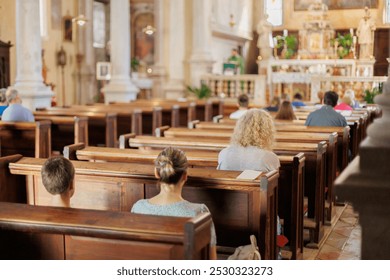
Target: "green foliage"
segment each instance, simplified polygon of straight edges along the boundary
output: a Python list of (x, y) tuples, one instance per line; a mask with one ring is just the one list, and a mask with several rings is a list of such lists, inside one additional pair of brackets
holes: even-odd
[(382, 93), (382, 86), (380, 86), (372, 89), (371, 91), (367, 89), (367, 90), (364, 91), (364, 99), (367, 103), (368, 104), (374, 104), (374, 97)]
[(296, 52), (297, 48), (297, 39), (295, 36), (289, 35), (285, 37), (285, 41), (287, 48), (285, 55), (285, 58), (288, 59), (293, 57)]
[(192, 93), (199, 99), (206, 99), (210, 97), (211, 95), (211, 90), (207, 85), (202, 83), (201, 87), (200, 88), (196, 87), (187, 86), (187, 90)]
[(341, 59), (347, 56), (350, 52), (353, 41), (353, 39), (350, 33), (349, 33), (342, 35), (339, 33), (338, 33), (336, 38), (332, 39), (331, 42), (334, 47), (336, 41), (338, 46), (337, 49), (337, 54), (340, 59)]
[(280, 48), (285, 47), (283, 50), (282, 55), (283, 53), (284, 58), (288, 59), (292, 58), (295, 54), (297, 50), (297, 38), (293, 35), (291, 35), (285, 36), (278, 35), (275, 37), (276, 45), (275, 47), (279, 49)]
[(137, 70), (138, 72), (138, 66), (139, 68), (140, 64), (139, 60), (135, 57), (134, 56), (131, 60), (131, 67), (132, 71), (136, 72)]

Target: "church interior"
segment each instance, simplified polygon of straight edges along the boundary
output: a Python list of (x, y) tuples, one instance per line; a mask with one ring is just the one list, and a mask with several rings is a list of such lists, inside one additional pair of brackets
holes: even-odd
[[(115, 0), (0, 0), (0, 79), (2, 119), (0, 125), (0, 259), (158, 259), (218, 259), (239, 258), (235, 251), (239, 246), (251, 244), (250, 236), (257, 238), (257, 246), (250, 247), (266, 260), (351, 260), (390, 259), (389, 223), (390, 175), (387, 163), (390, 158), (390, 48), (390, 0)], [(234, 144), (234, 136), (251, 111), (263, 108), (272, 119), (272, 153), (280, 165), (275, 169), (242, 168), (221, 170), (221, 152)], [(194, 215), (142, 215), (129, 212), (139, 200), (158, 201), (166, 185), (157, 165), (158, 159), (169, 146), (184, 151), (188, 167), (179, 180), (180, 199), (203, 205), (208, 209)], [(73, 167), (72, 190), (65, 205), (56, 203), (43, 178), (46, 161), (53, 157), (69, 159)], [(283, 103), (291, 109), (291, 119), (280, 117)], [(27, 120), (11, 118), (22, 111), (31, 117)], [(247, 132), (267, 129), (257, 125), (248, 128)], [(316, 112), (326, 109), (332, 112), (315, 116)], [(335, 94), (335, 104), (330, 104), (331, 94)], [(214, 226), (217, 242), (213, 244), (213, 232)], [(231, 117), (238, 111), (240, 118)]]

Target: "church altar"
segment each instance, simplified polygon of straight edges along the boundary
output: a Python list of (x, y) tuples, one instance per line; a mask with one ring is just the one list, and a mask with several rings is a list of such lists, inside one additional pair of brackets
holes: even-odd
[[(364, 56), (360, 55), (359, 60), (356, 55), (357, 48), (357, 39), (359, 39), (359, 47), (361, 48), (363, 35), (372, 38), (372, 40), (368, 40), (370, 45), (365, 47), (372, 52), (372, 48), (375, 28), (367, 7), (365, 9), (365, 14), (362, 21), (370, 23), (370, 29), (366, 31), (359, 26), (355, 33), (352, 27), (349, 33), (335, 37), (335, 31), (332, 26), (331, 21), (328, 15), (328, 7), (320, 0), (315, 0), (309, 5), (307, 18), (299, 32), (299, 38), (298, 49), (294, 59), (279, 59), (277, 52), (278, 45), (274, 46), (274, 51), (275, 57), (272, 57), (258, 61), (259, 73), (266, 73), (269, 92), (269, 97), (279, 96), (283, 93), (292, 96), (296, 90), (304, 94), (304, 100), (317, 101), (317, 95), (319, 91), (328, 90), (333, 89), (342, 95), (344, 91), (345, 86), (339, 86), (343, 83), (356, 83), (359, 85), (375, 85), (376, 80), (382, 81), (382, 77), (373, 77), (375, 59), (371, 53)], [(284, 30), (284, 35), (280, 36), (283, 43), (282, 57), (286, 57), (288, 30)], [(339, 82), (337, 86), (316, 82), (319, 76), (324, 80), (335, 81)], [(358, 90), (361, 88), (367, 89), (367, 86), (361, 86)]]

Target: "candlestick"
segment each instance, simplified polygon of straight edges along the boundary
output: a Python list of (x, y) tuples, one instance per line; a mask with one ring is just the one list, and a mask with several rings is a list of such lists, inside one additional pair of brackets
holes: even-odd
[(288, 31), (289, 30), (285, 29), (283, 31), (283, 36), (286, 37), (288, 36)]
[(353, 28), (350, 28), (350, 32), (351, 36), (354, 36), (354, 32)]
[(353, 44), (356, 44), (357, 42), (357, 37), (355, 36), (353, 36)]

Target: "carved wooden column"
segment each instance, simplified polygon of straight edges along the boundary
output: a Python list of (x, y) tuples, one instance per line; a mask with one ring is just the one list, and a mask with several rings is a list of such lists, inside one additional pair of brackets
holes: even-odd
[(53, 93), (50, 88), (43, 83), (42, 70), (42, 63), (41, 56), (42, 46), (40, 32), (40, 19), (39, 0), (16, 0), (16, 45), (16, 75), (14, 88), (17, 89), (23, 101), (23, 105), (33, 110), (38, 107), (50, 107)]
[(338, 200), (351, 202), (354, 208), (359, 214), (359, 219), (362, 229), (362, 244), (361, 255), (362, 259), (390, 259), (390, 207), (389, 203), (390, 199), (390, 174), (389, 170), (390, 154), (390, 80), (388, 79), (383, 88), (383, 94), (376, 96), (375, 101), (382, 110), (383, 114), (382, 118), (377, 119), (368, 127), (367, 134), (368, 136), (362, 143), (359, 150), (360, 156), (355, 158), (351, 164), (343, 171), (336, 181), (335, 190)]
[(110, 23), (111, 45), (111, 79), (109, 84), (102, 89), (105, 95), (105, 104), (116, 101), (126, 102), (136, 99), (139, 89), (131, 82), (130, 77), (130, 17), (129, 0), (116, 0), (110, 2)]

